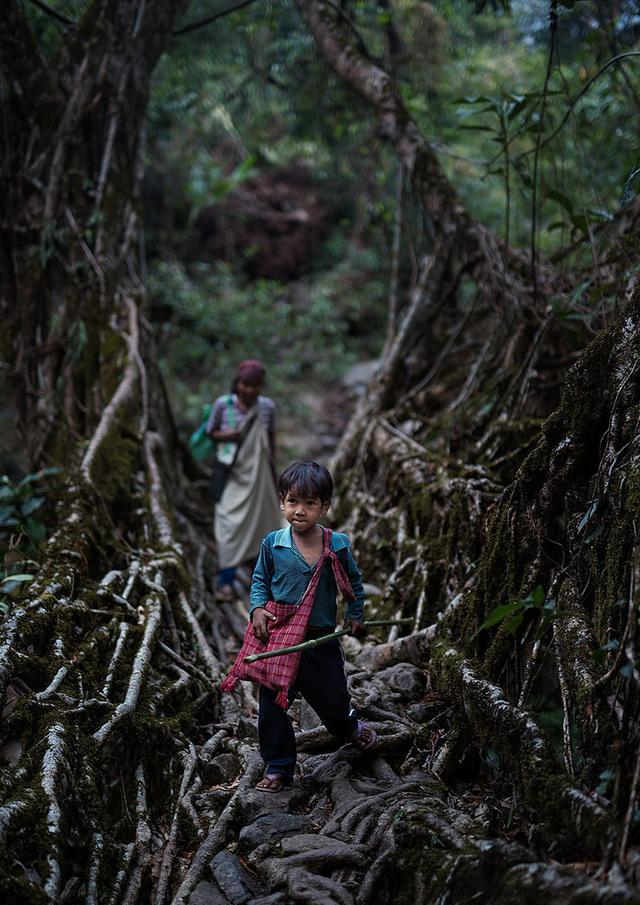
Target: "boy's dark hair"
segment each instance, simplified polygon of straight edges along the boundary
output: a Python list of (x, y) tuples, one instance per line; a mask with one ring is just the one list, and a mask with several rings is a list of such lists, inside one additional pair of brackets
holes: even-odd
[(319, 498), (323, 503), (331, 500), (333, 493), (333, 483), (331, 475), (326, 467), (310, 460), (293, 462), (280, 476), (278, 480), (278, 489), (281, 497), (284, 498), (292, 490), (305, 497)]

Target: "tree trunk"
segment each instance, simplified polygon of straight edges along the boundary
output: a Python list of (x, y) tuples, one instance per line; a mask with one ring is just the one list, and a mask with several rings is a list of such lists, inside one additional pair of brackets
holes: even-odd
[(5, 26), (0, 37), (4, 102), (4, 139), (1, 172), (4, 213), (3, 234), (2, 351), (17, 398), (24, 447), (32, 464), (41, 461), (44, 455), (68, 462), (76, 444), (91, 433), (118, 379), (117, 357), (124, 344), (111, 320), (122, 313), (124, 295), (140, 294), (136, 263), (141, 213), (143, 126), (151, 73), (170, 36), (176, 16), (186, 7), (186, 0), (163, 0), (152, 5), (123, 0), (93, 2), (75, 27), (71, 28), (50, 60), (45, 58), (17, 1), (5, 3)]

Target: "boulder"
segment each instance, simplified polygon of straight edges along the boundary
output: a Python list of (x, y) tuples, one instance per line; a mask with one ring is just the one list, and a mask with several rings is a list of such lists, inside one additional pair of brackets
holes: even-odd
[(250, 825), (243, 827), (239, 835), (239, 849), (242, 853), (251, 851), (259, 845), (266, 843), (275, 844), (287, 837), (307, 832), (312, 828), (310, 818), (278, 811), (273, 813), (263, 815)]

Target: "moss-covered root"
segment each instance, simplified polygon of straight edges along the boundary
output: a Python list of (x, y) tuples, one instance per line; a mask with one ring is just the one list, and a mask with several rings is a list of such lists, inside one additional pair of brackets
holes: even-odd
[(577, 844), (585, 856), (601, 856), (613, 832), (609, 815), (597, 803), (574, 787), (572, 780), (556, 766), (541, 728), (531, 715), (508, 701), (502, 689), (477, 673), (472, 664), (451, 646), (441, 642), (434, 647), (431, 659), (431, 673), (435, 688), (446, 689), (447, 698), (462, 704), (473, 738), (482, 745), (490, 743), (498, 750), (509, 773), (517, 781), (522, 799), (535, 814), (549, 843), (558, 837), (559, 831), (571, 844)]

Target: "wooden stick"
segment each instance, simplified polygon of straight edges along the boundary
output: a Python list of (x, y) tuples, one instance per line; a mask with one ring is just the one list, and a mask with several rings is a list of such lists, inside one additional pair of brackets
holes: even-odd
[[(299, 644), (261, 653), (250, 655), (244, 658), (244, 661), (249, 663), (283, 654), (296, 652), (312, 648), (351, 633), (351, 628), (346, 628), (339, 631), (306, 641)], [(410, 617), (405, 619), (383, 620), (373, 620), (362, 623), (365, 628), (386, 625), (408, 624), (413, 621)]]

